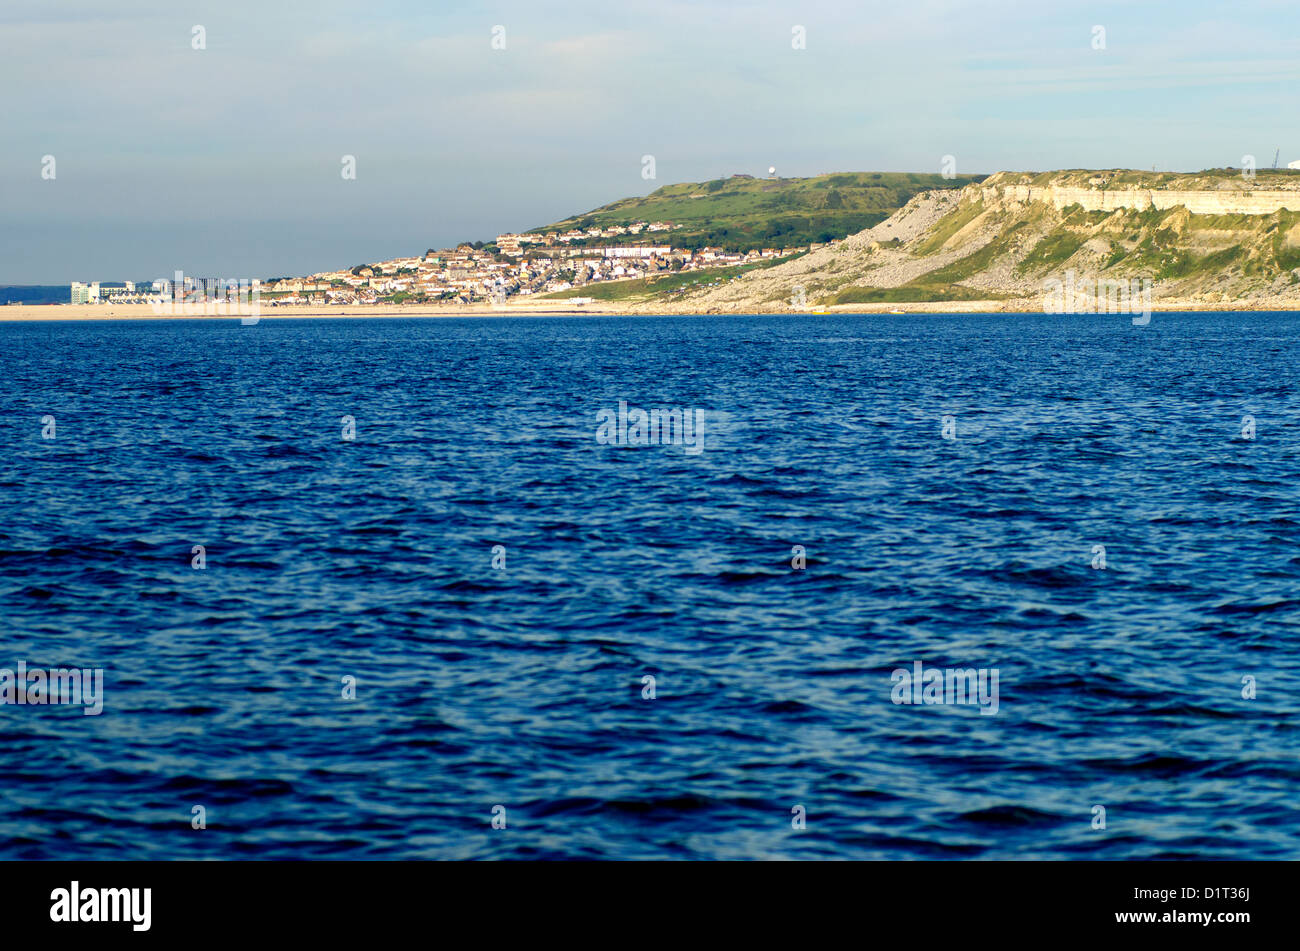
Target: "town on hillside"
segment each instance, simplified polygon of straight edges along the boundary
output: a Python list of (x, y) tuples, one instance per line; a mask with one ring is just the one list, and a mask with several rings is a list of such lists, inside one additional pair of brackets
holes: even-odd
[(645, 278), (682, 272), (763, 262), (804, 252), (807, 248), (764, 248), (741, 253), (710, 246), (694, 250), (672, 247), (671, 232), (682, 227), (671, 223), (637, 221), (629, 224), (544, 233), (501, 234), (492, 242), (463, 243), (453, 249), (430, 250), (420, 257), (407, 257), (299, 278), (276, 279), (262, 285), (262, 300), (269, 305), (402, 303), (406, 302), (501, 303), (512, 297), (559, 292), (603, 282)]

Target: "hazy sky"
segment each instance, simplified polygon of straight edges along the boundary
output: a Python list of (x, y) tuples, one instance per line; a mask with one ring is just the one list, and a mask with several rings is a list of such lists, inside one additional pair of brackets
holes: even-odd
[[(939, 171), (943, 155), (955, 155), (958, 173), (1119, 166), (1187, 170), (1239, 164), (1248, 152), (1263, 166), (1300, 158), (1300, 133), (1294, 126), (1300, 81), (1300, 6), (1294, 0), (1230, 4), (908, 0), (897, 2), (585, 2), (581, 0), (482, 3), (196, 0), (43, 1), (0, 5), (0, 284), (160, 278), (174, 272), (237, 278), (311, 273), (536, 226), (664, 184), (776, 169), (789, 177), (848, 170)], [(641, 178), (644, 154), (656, 156), (656, 181)], [(356, 180), (341, 177), (343, 155), (356, 158)], [(806, 49), (791, 48), (795, 25), (805, 27)], [(505, 50), (491, 48), (496, 25), (505, 27)], [(206, 49), (193, 49), (194, 26), (205, 29)], [(54, 156), (54, 179), (41, 178), (45, 155)], [(1093, 49), (1096, 26), (1105, 29), (1105, 50)]]

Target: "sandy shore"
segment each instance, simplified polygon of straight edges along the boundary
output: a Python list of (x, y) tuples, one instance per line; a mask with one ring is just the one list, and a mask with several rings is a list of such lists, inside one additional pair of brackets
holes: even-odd
[[(533, 302), (507, 306), (477, 305), (410, 305), (261, 307), (260, 319), (317, 318), (507, 317), (530, 316), (744, 314), (758, 313), (802, 315), (831, 313), (872, 314), (899, 312), (910, 314), (1001, 313), (1042, 313), (1041, 298), (1012, 301), (987, 301), (854, 304), (794, 311), (777, 308), (700, 309), (682, 305), (610, 302), (596, 302), (576, 306), (564, 301)], [(0, 307), (0, 321), (120, 320), (125, 319), (188, 319), (231, 320), (239, 317), (231, 314), (158, 314), (150, 305), (55, 305), (11, 305)], [(1190, 311), (1300, 311), (1300, 303), (1247, 300), (1219, 303), (1169, 300), (1154, 302), (1152, 313)]]
[[(628, 308), (616, 305), (604, 308), (588, 305), (576, 307), (562, 302), (524, 307), (495, 307), (490, 305), (454, 306), (422, 305), (320, 306), (262, 306), (258, 317), (263, 320), (291, 318), (338, 318), (512, 316), (532, 315), (537, 316), (589, 313), (628, 313)], [(205, 314), (200, 312), (159, 314), (149, 305), (74, 305), (70, 304), (36, 305), (21, 304), (0, 307), (0, 321), (31, 321), (144, 319), (159, 320), (178, 319), (229, 320), (240, 319), (240, 315), (228, 313)]]

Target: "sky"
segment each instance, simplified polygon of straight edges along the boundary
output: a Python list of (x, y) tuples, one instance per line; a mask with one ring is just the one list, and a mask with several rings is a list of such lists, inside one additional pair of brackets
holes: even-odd
[[(745, 173), (802, 176), (838, 171), (940, 171), (944, 156), (953, 155), (958, 173), (1124, 167), (1185, 171), (1239, 164), (1251, 154), (1260, 167), (1300, 159), (1300, 130), (1292, 120), (1300, 90), (1300, 4), (1275, 0), (1231, 4), (990, 0), (644, 2), (412, 2), (105, 0), (3, 1), (0, 17), (0, 285), (156, 279), (175, 272), (226, 278), (295, 276), (401, 256), (534, 227), (670, 183)], [(642, 177), (645, 155), (654, 156), (654, 180)], [(344, 178), (344, 155), (355, 159), (355, 178)]]

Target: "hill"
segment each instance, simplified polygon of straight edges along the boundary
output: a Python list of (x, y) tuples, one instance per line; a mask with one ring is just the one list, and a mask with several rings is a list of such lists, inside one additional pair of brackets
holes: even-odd
[(1252, 180), (1229, 168), (1188, 174), (1120, 170), (997, 174), (957, 190), (933, 190), (920, 193), (888, 219), (835, 244), (765, 270), (742, 274), (727, 283), (673, 295), (673, 310), (792, 310), (791, 300), (805, 299), (811, 306), (959, 301), (1021, 302), (1018, 309), (1041, 307), (1045, 288), (1071, 274), (1078, 280), (1150, 281), (1154, 299), (1210, 305), (1247, 300), (1300, 305), (1300, 170), (1260, 170)]
[(959, 176), (948, 180), (937, 174), (861, 172), (828, 174), (807, 178), (766, 179), (738, 176), (697, 183), (667, 185), (643, 197), (627, 198), (528, 232), (539, 234), (632, 224), (636, 221), (673, 223), (673, 231), (648, 235), (593, 238), (586, 242), (572, 242), (572, 246), (641, 243), (657, 235), (675, 247), (696, 250), (710, 245), (741, 252), (768, 247), (793, 247), (843, 238), (883, 221), (922, 191), (959, 188), (980, 180), (983, 176)]

